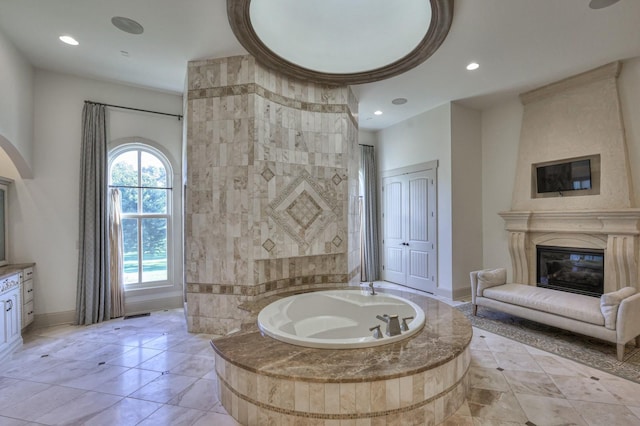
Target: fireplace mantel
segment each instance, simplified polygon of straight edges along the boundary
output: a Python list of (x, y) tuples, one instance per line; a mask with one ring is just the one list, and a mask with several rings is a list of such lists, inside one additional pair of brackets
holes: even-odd
[(568, 232), (585, 232), (597, 234), (622, 233), (627, 234), (640, 235), (640, 209), (620, 209), (618, 210), (573, 210), (551, 211), (507, 211), (498, 213), (505, 220), (507, 231), (514, 231), (551, 232), (557, 231)]
[(638, 282), (638, 260), (640, 233), (640, 209), (621, 209), (617, 210), (574, 210), (552, 211), (507, 211), (499, 213), (505, 221), (505, 227), (509, 234), (509, 247), (513, 268), (513, 281), (536, 286), (535, 253), (536, 245), (601, 249), (605, 252), (605, 275), (604, 292), (610, 292), (626, 286), (632, 286), (640, 289)]

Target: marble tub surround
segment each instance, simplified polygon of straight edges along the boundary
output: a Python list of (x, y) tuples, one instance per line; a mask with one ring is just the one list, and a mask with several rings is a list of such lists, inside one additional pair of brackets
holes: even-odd
[(286, 421), (306, 421), (312, 424), (331, 424), (323, 422), (354, 420), (369, 421), (398, 418), (409, 424), (424, 424), (439, 423), (456, 412), (464, 402), (468, 385), (467, 376), (470, 360), (469, 344), (472, 334), (470, 324), (460, 312), (437, 300), (409, 292), (385, 289), (380, 291), (409, 299), (425, 311), (426, 321), (424, 328), (414, 336), (402, 341), (372, 348), (338, 350), (309, 348), (287, 344), (262, 335), (255, 326), (233, 335), (213, 340), (212, 345), (216, 353), (216, 367), (222, 404), (241, 424), (281, 424)]
[(356, 281), (359, 273), (358, 192), (357, 100), (347, 86), (326, 86), (291, 79), (258, 64), (252, 56), (233, 57), (190, 62), (188, 68), (188, 88), (187, 111), (185, 243), (188, 323), (190, 331), (225, 333), (240, 326), (245, 317), (238, 304), (264, 295), (302, 287), (346, 285)]
[(319, 289), (333, 289), (347, 286), (347, 283), (354, 277), (344, 274), (317, 274), (315, 270), (346, 269), (346, 257), (339, 255), (329, 255), (325, 256), (311, 256), (255, 261), (254, 279), (260, 285), (250, 286), (238, 284), (234, 285), (226, 285), (203, 283), (187, 283), (187, 298), (189, 305), (188, 321), (191, 327), (198, 329), (219, 330), (218, 334), (225, 334), (229, 331), (243, 327), (244, 324), (250, 323), (254, 320), (249, 313), (256, 304), (271, 300), (274, 295)]

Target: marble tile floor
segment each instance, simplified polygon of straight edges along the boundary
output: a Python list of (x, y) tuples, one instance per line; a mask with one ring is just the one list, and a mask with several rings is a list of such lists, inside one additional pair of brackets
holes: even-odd
[[(153, 313), (149, 316), (125, 320), (119, 319), (92, 326), (60, 326), (26, 332), (24, 346), (0, 366), (0, 425), (70, 424), (105, 425), (209, 425), (222, 426), (238, 424), (227, 414), (217, 398), (213, 353), (208, 341), (214, 336), (187, 333), (182, 309)], [(472, 343), (471, 389), (466, 403), (448, 420), (447, 425), (640, 425), (640, 385), (475, 328)], [(362, 423), (343, 423), (342, 425), (356, 426)]]

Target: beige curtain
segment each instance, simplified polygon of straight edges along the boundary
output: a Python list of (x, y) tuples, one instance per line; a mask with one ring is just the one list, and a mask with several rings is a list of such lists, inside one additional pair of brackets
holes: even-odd
[(111, 317), (114, 318), (124, 316), (124, 288), (123, 265), (123, 243), (121, 213), (121, 197), (119, 189), (113, 187), (110, 191), (109, 232), (110, 268)]

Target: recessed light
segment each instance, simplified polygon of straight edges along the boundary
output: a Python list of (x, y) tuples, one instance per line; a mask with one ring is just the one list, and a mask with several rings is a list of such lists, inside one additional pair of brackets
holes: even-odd
[(112, 24), (121, 30), (130, 34), (138, 35), (143, 33), (144, 29), (142, 25), (136, 21), (132, 19), (125, 17), (116, 16), (111, 19)]
[(477, 70), (479, 68), (479, 64), (475, 62), (470, 62), (466, 67), (466, 69), (470, 71), (475, 70)]
[(383, 114), (383, 112), (379, 110), (378, 110), (374, 112), (375, 113), (373, 114), (378, 116)]
[(67, 35), (64, 35), (59, 37), (59, 39), (63, 42), (69, 45), (75, 46), (79, 45), (79, 42), (72, 37)]
[(392, 104), (397, 105), (402, 105), (408, 102), (406, 98), (396, 98), (392, 100)]

